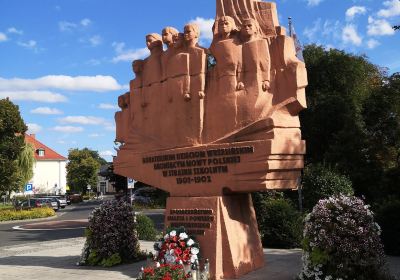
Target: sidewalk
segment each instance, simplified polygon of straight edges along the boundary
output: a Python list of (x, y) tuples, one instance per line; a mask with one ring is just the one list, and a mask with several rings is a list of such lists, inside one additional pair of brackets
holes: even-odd
[[(32, 280), (41, 279), (85, 280), (106, 279), (120, 280), (125, 279), (135, 279), (141, 267), (145, 266), (145, 262), (118, 266), (106, 269), (99, 267), (84, 267), (76, 266), (84, 242), (84, 238), (73, 238), (55, 241), (45, 242), (39, 242), (18, 246), (0, 247), (0, 270), (1, 279), (10, 280), (17, 280), (28, 279)], [(264, 255), (266, 262), (266, 266), (241, 278), (243, 280), (289, 280), (294, 279), (300, 270), (301, 264), (301, 250), (264, 249)], [(400, 257), (390, 257), (389, 261), (391, 269), (394, 275), (400, 276)], [(140, 241), (142, 250), (152, 250), (153, 242)]]

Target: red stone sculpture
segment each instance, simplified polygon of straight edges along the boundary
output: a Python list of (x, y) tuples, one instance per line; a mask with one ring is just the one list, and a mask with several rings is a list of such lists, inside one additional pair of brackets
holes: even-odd
[[(130, 84), (130, 91), (119, 98), (121, 111), (116, 113), (116, 141), (123, 143), (114, 160), (114, 172), (144, 182), (169, 192), (166, 213), (166, 226), (184, 226), (188, 232), (195, 235), (202, 248), (202, 255), (210, 259), (210, 266), (213, 279), (235, 278), (263, 266), (263, 253), (250, 193), (256, 191), (290, 189), (296, 189), (302, 168), (305, 143), (301, 138), (299, 112), (306, 107), (305, 90), (307, 83), (307, 75), (304, 63), (297, 59), (293, 39), (285, 35), (285, 29), (279, 25), (275, 3), (250, 0), (217, 0), (217, 13), (214, 28), (214, 39), (208, 49), (198, 45), (199, 29), (194, 23), (186, 25), (181, 34), (173, 27), (165, 27), (161, 35), (150, 33), (145, 39), (151, 53), (148, 58), (132, 62), (135, 77)], [(215, 58), (216, 65), (207, 64), (207, 58)], [(162, 42), (168, 47), (162, 51)]]

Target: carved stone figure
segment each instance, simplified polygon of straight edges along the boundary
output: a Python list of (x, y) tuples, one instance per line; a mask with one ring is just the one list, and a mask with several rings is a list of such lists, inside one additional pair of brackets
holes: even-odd
[(268, 44), (267, 40), (259, 37), (259, 27), (257, 23), (254, 19), (243, 19), (240, 35), (242, 42), (242, 66), (238, 88), (243, 90), (238, 95), (238, 120), (239, 126), (243, 127), (263, 117), (260, 115), (265, 109), (267, 107), (271, 108), (272, 94), (268, 93), (270, 86), (270, 73), (271, 63)]
[(201, 137), (203, 128), (205, 87), (206, 69), (206, 50), (198, 45), (200, 33), (199, 27), (195, 24), (187, 24), (184, 28), (184, 41), (185, 51), (189, 56), (189, 72), (190, 80), (189, 93), (184, 95), (185, 100), (190, 101), (186, 109), (186, 116), (190, 116), (191, 121), (191, 134), (195, 136), (192, 143), (197, 144), (201, 143)]
[(152, 139), (157, 139), (158, 131), (161, 125), (158, 117), (160, 104), (159, 95), (162, 90), (161, 81), (162, 81), (162, 77), (161, 56), (163, 51), (162, 44), (162, 36), (156, 33), (153, 33), (146, 35), (146, 43), (151, 55), (144, 60), (142, 79), (143, 83), (143, 87), (142, 91), (143, 97), (147, 104), (146, 110), (143, 110), (143, 116), (145, 124), (142, 131)]
[(206, 106), (207, 110), (205, 118), (206, 135), (205, 136), (207, 140), (215, 140), (219, 137), (231, 132), (237, 128), (237, 104), (236, 91), (238, 88), (238, 80), (242, 65), (242, 49), (238, 35), (238, 29), (232, 17), (227, 16), (223, 16), (214, 23), (218, 31), (210, 47), (211, 54), (215, 57), (216, 63), (214, 71), (216, 76), (215, 80), (210, 80), (207, 95)]

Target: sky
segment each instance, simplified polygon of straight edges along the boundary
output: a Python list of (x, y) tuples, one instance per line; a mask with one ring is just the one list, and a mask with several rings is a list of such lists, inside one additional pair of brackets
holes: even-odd
[[(208, 47), (212, 36), (211, 29), (215, 15), (215, 0), (155, 0), (151, 1), (117, 0), (0, 0), (0, 98), (9, 97), (19, 108), (22, 116), (29, 129), (28, 133), (35, 133), (37, 139), (67, 157), (69, 149), (86, 147), (97, 151), (109, 162), (116, 153), (114, 149), (115, 129), (114, 115), (117, 110), (117, 97), (129, 90), (128, 85), (133, 76), (131, 69), (132, 60), (146, 57), (148, 53), (145, 47), (145, 35), (154, 32), (160, 33), (164, 26), (173, 26), (181, 30), (187, 22), (197, 22), (201, 30), (201, 45)], [(390, 26), (400, 25), (400, 0), (278, 0), (277, 5), (280, 25), (287, 26), (287, 17), (292, 17), (297, 35), (302, 44), (316, 43), (327, 48), (336, 48), (358, 55), (366, 55), (373, 64), (388, 68), (389, 73), (400, 72), (400, 31), (395, 32)]]

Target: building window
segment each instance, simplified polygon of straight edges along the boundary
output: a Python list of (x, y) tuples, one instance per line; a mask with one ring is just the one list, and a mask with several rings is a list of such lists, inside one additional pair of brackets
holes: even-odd
[(39, 157), (44, 157), (45, 155), (45, 150), (43, 149), (37, 149), (37, 153)]

